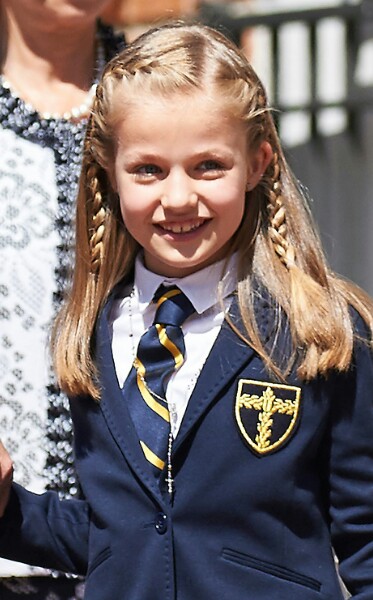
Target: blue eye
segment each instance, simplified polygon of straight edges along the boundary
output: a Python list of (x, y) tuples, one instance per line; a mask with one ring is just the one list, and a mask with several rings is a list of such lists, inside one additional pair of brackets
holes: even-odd
[(136, 171), (137, 174), (152, 175), (157, 174), (161, 172), (160, 168), (153, 164), (146, 164), (137, 168)]
[(206, 160), (201, 163), (200, 168), (203, 170), (209, 171), (212, 170), (220, 170), (223, 168), (221, 164), (218, 162), (214, 160)]

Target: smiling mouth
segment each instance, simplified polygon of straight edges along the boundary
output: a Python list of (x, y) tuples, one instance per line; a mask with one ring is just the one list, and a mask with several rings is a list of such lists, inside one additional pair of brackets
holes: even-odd
[(161, 223), (156, 226), (167, 232), (178, 234), (183, 233), (188, 233), (197, 230), (207, 222), (207, 219), (204, 219), (197, 222), (174, 223), (166, 224), (168, 223)]

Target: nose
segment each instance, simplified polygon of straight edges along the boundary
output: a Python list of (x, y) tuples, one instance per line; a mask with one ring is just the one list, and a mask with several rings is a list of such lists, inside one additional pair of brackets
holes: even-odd
[(185, 172), (180, 169), (169, 174), (165, 180), (161, 198), (161, 203), (164, 209), (169, 209), (183, 211), (196, 205), (198, 201), (198, 195), (195, 186), (196, 182)]

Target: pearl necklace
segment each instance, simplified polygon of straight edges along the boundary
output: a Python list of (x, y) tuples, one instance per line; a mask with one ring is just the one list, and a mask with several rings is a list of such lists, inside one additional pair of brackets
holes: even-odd
[(49, 120), (53, 119), (54, 120), (62, 119), (67, 120), (72, 120), (76, 121), (88, 116), (92, 107), (94, 98), (96, 93), (97, 83), (92, 84), (92, 85), (87, 93), (85, 101), (78, 106), (74, 107), (69, 111), (65, 111), (64, 113), (60, 114), (59, 113), (41, 112), (40, 115), (42, 119)]
[[(37, 111), (30, 103), (25, 102), (25, 106), (29, 112), (38, 112), (41, 119), (46, 120), (61, 120), (59, 119), (78, 121), (88, 116), (92, 107), (96, 91), (98, 78), (100, 77), (106, 62), (104, 49), (102, 44), (98, 41), (97, 46), (95, 72), (96, 74), (94, 83), (91, 86), (86, 95), (85, 101), (78, 106), (73, 107), (68, 111), (63, 112), (65, 113), (41, 112)], [(1, 73), (0, 78), (2, 86), (10, 92), (13, 97), (18, 97), (17, 93), (10, 82)]]
[[(140, 374), (141, 381), (149, 393), (155, 398), (167, 404), (169, 410), (170, 420), (170, 431), (168, 439), (167, 458), (167, 476), (165, 480), (167, 484), (167, 490), (172, 502), (174, 491), (174, 483), (172, 465), (172, 451), (174, 439), (176, 435), (176, 427), (178, 419), (177, 406), (175, 402), (170, 402), (165, 398), (158, 395), (155, 391), (150, 388), (142, 374)], [(134, 342), (133, 323), (133, 308), (132, 304), (134, 296), (134, 286), (129, 294), (128, 307), (128, 311), (130, 330), (129, 335), (131, 342), (132, 357), (133, 359), (132, 364), (136, 369), (136, 350)], [(191, 391), (194, 387), (198, 378), (202, 368), (198, 368), (189, 381), (185, 393), (185, 397), (189, 397)]]

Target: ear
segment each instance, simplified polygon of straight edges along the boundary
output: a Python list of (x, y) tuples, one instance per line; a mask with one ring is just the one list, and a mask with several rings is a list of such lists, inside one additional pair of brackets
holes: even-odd
[(247, 175), (247, 191), (252, 191), (256, 187), (271, 161), (273, 156), (272, 146), (267, 141), (263, 141), (255, 152), (249, 152), (248, 168)]

